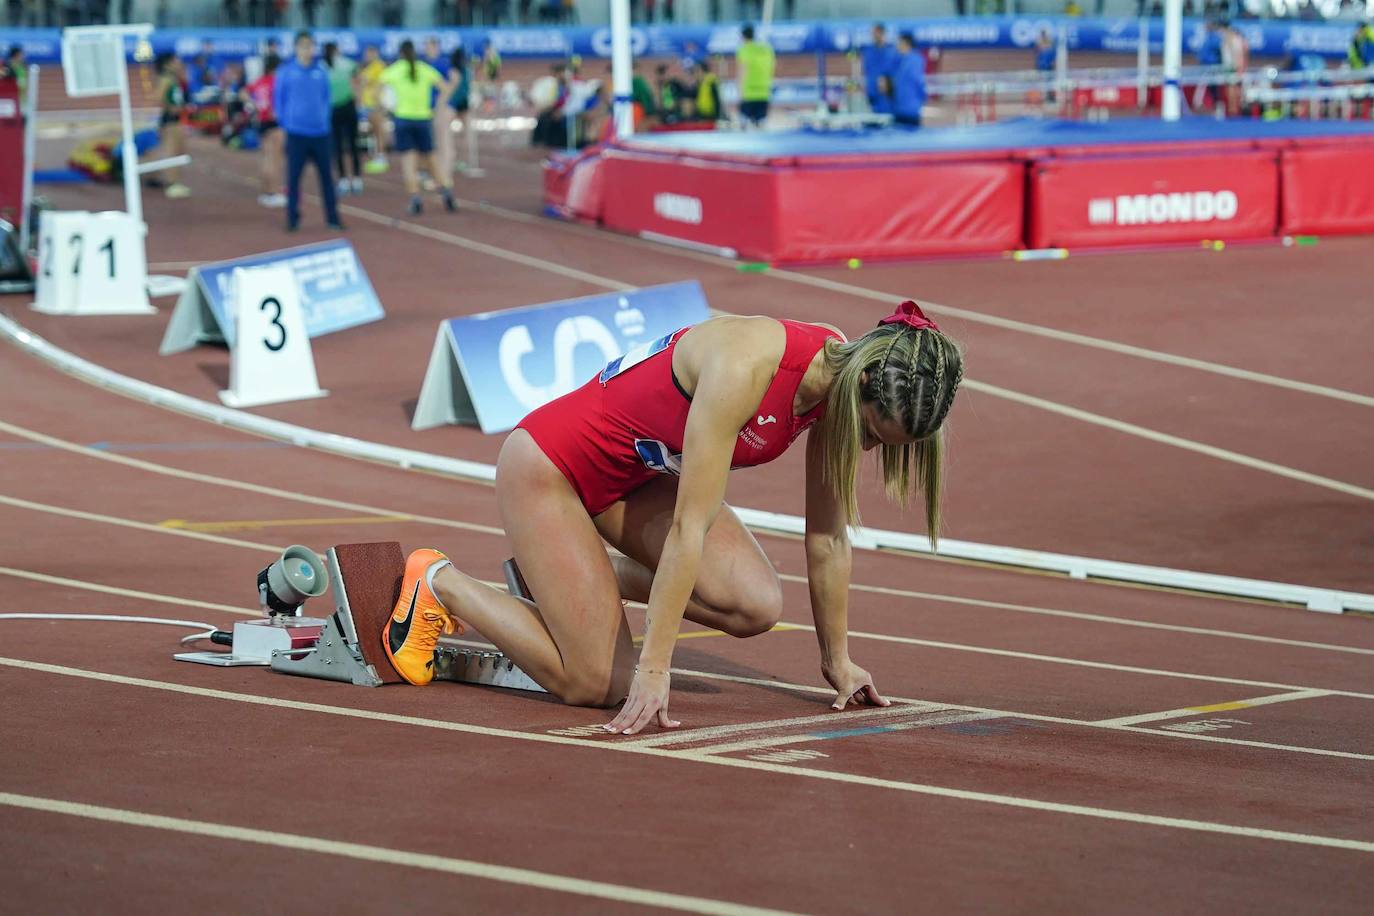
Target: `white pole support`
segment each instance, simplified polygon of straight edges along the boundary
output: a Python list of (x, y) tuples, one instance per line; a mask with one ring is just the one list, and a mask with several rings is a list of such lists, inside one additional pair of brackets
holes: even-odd
[(1165, 0), (1164, 44), (1163, 53), (1163, 83), (1161, 113), (1162, 121), (1178, 121), (1181, 111), (1181, 98), (1180, 79), (1182, 48), (1182, 0)]
[(613, 115), (617, 138), (626, 138), (634, 134), (634, 124), (632, 98), (632, 61), (630, 11), (630, 0), (611, 0), (612, 76), (613, 100)]
[(32, 230), (31, 219), (35, 162), (36, 126), (38, 87), (41, 71), (40, 65), (32, 65), (28, 71), (27, 98), (24, 102), (24, 170), (22, 178), (20, 225), (20, 240), (21, 252), (27, 257)]
[(191, 161), (191, 157), (187, 153), (162, 159), (143, 163), (137, 165), (137, 171), (139, 175), (147, 174), (167, 169), (188, 165)]
[(1149, 49), (1149, 18), (1141, 17), (1138, 24), (1137, 67), (1137, 105), (1138, 109), (1144, 109), (1148, 104), (1150, 56)]
[(760, 33), (759, 36), (762, 39), (766, 37), (773, 20), (774, 6), (774, 0), (763, 0), (761, 11)]
[(116, 67), (119, 92), (122, 141), (122, 169), (126, 209), (135, 222), (143, 222), (140, 174), (138, 166), (138, 154), (134, 139), (131, 102), (127, 66), (121, 58), (120, 65)]

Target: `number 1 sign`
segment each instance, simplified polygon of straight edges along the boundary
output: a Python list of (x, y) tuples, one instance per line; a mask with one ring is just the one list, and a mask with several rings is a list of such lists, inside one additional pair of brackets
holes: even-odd
[(53, 314), (85, 315), (152, 314), (156, 311), (149, 303), (146, 290), (145, 224), (126, 213), (116, 211), (97, 213), (73, 211), (48, 213), (42, 219), (35, 310)]
[(233, 276), (237, 331), (231, 353), (230, 389), (220, 392), (221, 401), (231, 407), (242, 408), (302, 399), (323, 397), (328, 393), (319, 388), (312, 350), (301, 313), (298, 283), (294, 272), (286, 265), (255, 268), (235, 268)]

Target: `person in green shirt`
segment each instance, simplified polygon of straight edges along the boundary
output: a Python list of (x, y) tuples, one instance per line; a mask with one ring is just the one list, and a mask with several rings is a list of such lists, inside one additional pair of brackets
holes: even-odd
[[(359, 114), (356, 101), (358, 85), (357, 64), (339, 51), (337, 43), (332, 41), (324, 44), (324, 61), (328, 73), (331, 109), (331, 130), (336, 166), (339, 174), (338, 189), (340, 195), (357, 194), (363, 191), (358, 143)], [(345, 167), (347, 153), (352, 165), (352, 178), (348, 178), (348, 172)]]
[(742, 41), (736, 53), (736, 58), (740, 98), (740, 115), (748, 123), (760, 127), (767, 117), (775, 69), (775, 59), (773, 49), (765, 42), (755, 40), (755, 31), (752, 25), (746, 24), (741, 30)]
[(17, 83), (21, 108), (27, 101), (27, 84), (28, 70), (25, 62), (23, 46), (14, 43), (9, 49), (4, 63), (0, 65), (0, 77), (9, 77), (14, 79)]
[(409, 212), (414, 216), (422, 212), (418, 156), (425, 155), (428, 172), (438, 180), (446, 209), (450, 212), (457, 210), (452, 191), (452, 175), (441, 170), (435, 160), (432, 124), (434, 90), (439, 89), (439, 97), (446, 98), (455, 88), (433, 67), (417, 58), (414, 43), (407, 38), (400, 46), (401, 59), (390, 65), (381, 75), (381, 83), (391, 90), (395, 150), (401, 153), (405, 188), (410, 195)]

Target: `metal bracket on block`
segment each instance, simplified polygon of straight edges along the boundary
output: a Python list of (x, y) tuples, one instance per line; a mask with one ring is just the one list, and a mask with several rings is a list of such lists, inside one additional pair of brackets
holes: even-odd
[(367, 662), (359, 645), (357, 631), (344, 582), (339, 570), (339, 561), (334, 547), (327, 551), (327, 568), (336, 608), (334, 615), (326, 622), (316, 646), (306, 649), (277, 650), (272, 653), (271, 669), (285, 673), (348, 682), (358, 686), (377, 687), (384, 683), (374, 666)]
[(442, 640), (435, 653), (434, 664), (435, 679), (530, 691), (543, 693), (547, 692), (502, 653), (464, 645), (446, 644)]

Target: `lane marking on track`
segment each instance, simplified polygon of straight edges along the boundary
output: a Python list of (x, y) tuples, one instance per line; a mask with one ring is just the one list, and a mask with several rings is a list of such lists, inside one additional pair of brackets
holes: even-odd
[(159, 523), (160, 527), (197, 531), (226, 531), (283, 527), (293, 527), (378, 524), (383, 523), (408, 522), (415, 520), (410, 516), (404, 515), (371, 515), (367, 516), (250, 520), (204, 521), (197, 522), (184, 519), (167, 519)]
[[(994, 656), (1143, 675), (1292, 690), (1327, 689), (1279, 683), (1149, 668), (1032, 653), (893, 635), (851, 630), (848, 635), (850, 639), (863, 639), (941, 649), (947, 649)], [(138, 522), (117, 516), (106, 515), (25, 500), (0, 494), (0, 504), (85, 521), (110, 524), (162, 535), (184, 537), (264, 552), (280, 553), (285, 547), (229, 538), (211, 534)], [(1364, 699), (1374, 699), (1374, 694), (1332, 689), (1331, 694)], [(790, 630), (815, 632), (814, 625), (788, 622)]]
[(629, 904), (720, 916), (762, 916), (787, 912), (749, 906), (721, 900), (664, 892), (485, 862), (400, 849), (340, 841), (317, 836), (280, 832), (42, 797), (0, 791), (0, 805), (124, 825), (265, 846), (461, 876)]
[[(82, 456), (198, 483), (257, 493), (303, 504), (367, 512), (372, 515), (405, 518), (410, 522), (504, 536), (502, 528), (396, 511), (384, 508), (343, 501), (191, 471), (121, 455), (114, 455), (0, 420), (0, 430)], [(879, 594), (1048, 616), (1053, 616), (1096, 622), (1345, 653), (1374, 655), (1373, 649), (1149, 621), (912, 590), (852, 583), (851, 589)], [(806, 577), (780, 573), (781, 580), (806, 584)], [(921, 555), (917, 559), (935, 559)]]
[[(1067, 405), (982, 382), (965, 375), (963, 383), (966, 387), (1020, 404), (1050, 410), (1072, 419), (1190, 451), (1214, 459), (1236, 463), (1257, 470), (1274, 473), (1287, 478), (1374, 500), (1374, 491), (1229, 450), (1207, 445), (1200, 441), (1158, 432)], [(566, 267), (553, 262), (517, 253), (354, 206), (341, 204), (342, 210), (380, 224), (449, 243), (478, 252), (565, 276), (577, 275), (576, 279), (617, 290), (634, 289), (633, 285)], [(894, 297), (890, 294), (867, 296), (890, 303)], [(1365, 396), (1346, 393), (1353, 397), (1364, 398)]]
[(1374, 490), (1214, 446), (1148, 428), (1027, 394), (966, 378), (963, 383), (972, 389), (1063, 416), (1249, 468), (1368, 500), (1374, 500)]
[[(997, 328), (1119, 354), (1366, 406), (1374, 406), (1374, 396), (1154, 349), (1085, 334), (1048, 327), (975, 310), (922, 300), (922, 306), (932, 313)], [(617, 243), (623, 246), (651, 250), (662, 255), (708, 264), (726, 270), (736, 271), (739, 261), (725, 257), (645, 240), (638, 237), (589, 228), (576, 223), (527, 214), (487, 202), (457, 198), (468, 211), (486, 213), (503, 220), (560, 229), (586, 240)], [(762, 274), (763, 278), (809, 286), (844, 295), (890, 304), (902, 294), (861, 286), (784, 268), (774, 267)]]
[(1136, 725), (1215, 712), (1229, 711), (1314, 698), (1330, 696), (1329, 692), (1322, 690), (1300, 690), (1237, 701), (1176, 709), (1159, 712), (1147, 713), (1104, 720), (1095, 724), (1111, 726), (1116, 725)]
[[(1105, 724), (1101, 721), (1082, 720), (1039, 714), (1025, 713), (942, 702), (938, 702), (939, 706), (989, 714), (993, 717), (1028, 720), (1072, 727), (1098, 728), (1135, 734), (1174, 737), (1272, 750), (1357, 760), (1374, 761), (1374, 755), (1232, 738), (1190, 733), (1165, 732), (1148, 728)], [(672, 669), (673, 675), (743, 684), (776, 690), (783, 689), (805, 694), (833, 695), (833, 689), (760, 678), (683, 669)], [(895, 703), (930, 703), (933, 702), (890, 696), (885, 697)]]
[(50, 575), (28, 570), (0, 566), (0, 574), (57, 586), (126, 597), (183, 607), (192, 607), (242, 615), (261, 616), (262, 611), (193, 599), (169, 596), (164, 594), (124, 588), (61, 576)]
[(732, 736), (824, 723), (835, 724), (841, 721), (848, 723), (858, 720), (880, 719), (948, 708), (939, 703), (895, 701), (893, 706), (844, 712), (831, 711), (827, 713), (813, 715), (673, 731), (645, 736), (620, 739), (617, 743), (643, 747), (660, 747), (682, 745)]
[(218, 690), (9, 658), (0, 656), (0, 665), (31, 671), (267, 707), (437, 729), (447, 731), (647, 756), (682, 762), (734, 768), (965, 801), (1134, 824), (1369, 853), (1374, 853), (1374, 842), (1089, 806), (859, 775), (851, 773), (776, 764), (742, 758), (689, 755), (684, 752), (585, 740), (544, 733), (526, 732), (336, 706)]
[(795, 744), (810, 743), (905, 731), (1000, 718), (994, 714), (963, 711), (951, 708), (922, 712), (912, 718), (863, 726), (855, 726), (799, 734), (750, 739), (701, 747), (682, 749), (681, 753), (691, 756), (723, 755), (740, 752), (761, 750)]

